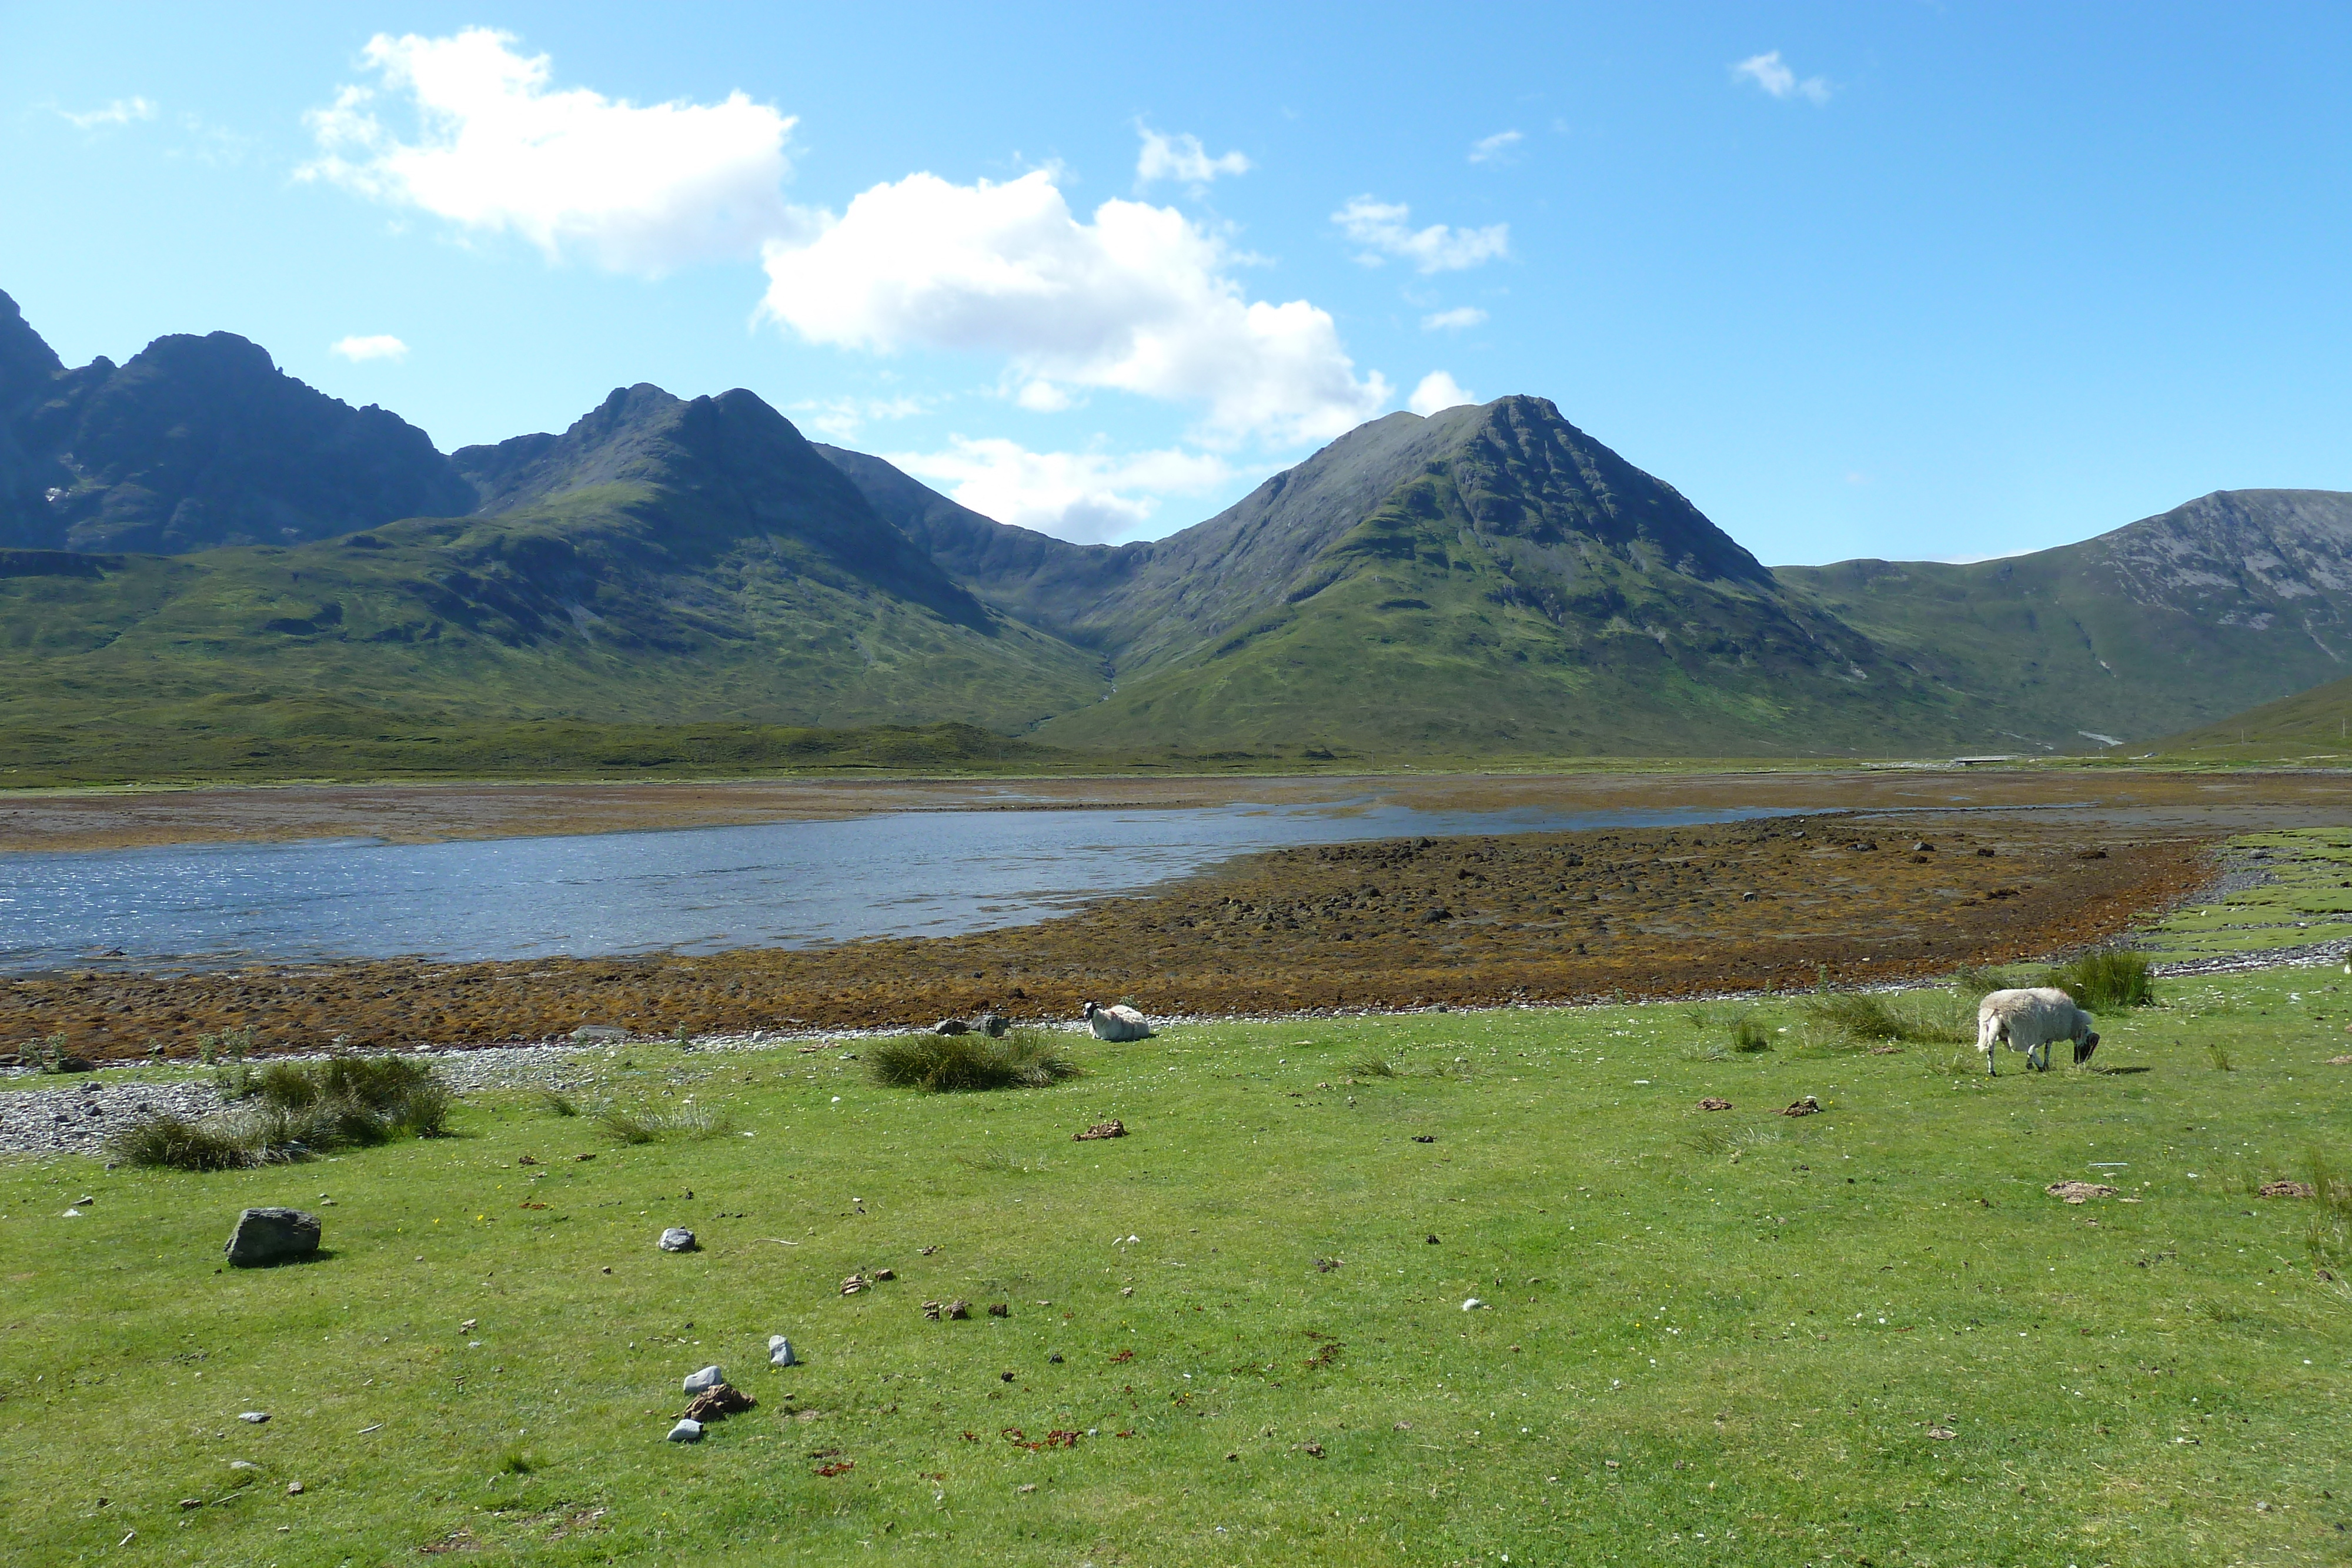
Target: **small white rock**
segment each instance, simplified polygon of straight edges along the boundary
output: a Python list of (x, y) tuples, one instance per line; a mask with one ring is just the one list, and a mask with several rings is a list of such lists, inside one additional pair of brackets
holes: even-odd
[(769, 1343), (771, 1365), (780, 1367), (786, 1367), (798, 1364), (790, 1343), (784, 1335), (775, 1335), (771, 1337)]
[(690, 1396), (698, 1394), (726, 1382), (724, 1372), (716, 1364), (704, 1367), (684, 1378), (684, 1392)]
[(678, 1420), (667, 1435), (667, 1440), (674, 1443), (693, 1443), (700, 1441), (704, 1434), (703, 1424), (698, 1421), (683, 1418)]
[(267, 1423), (271, 1418), (268, 1413), (257, 1411), (247, 1411), (240, 1414), (238, 1417), (241, 1421), (257, 1425)]
[(696, 1249), (697, 1243), (694, 1233), (689, 1229), (680, 1227), (667, 1228), (662, 1233), (657, 1243), (660, 1249), (668, 1252), (684, 1252)]
[(1465, 1300), (1462, 1304), (1462, 1310), (1465, 1312), (1483, 1309), (1488, 1305), (1483, 1300), (1473, 1297)]

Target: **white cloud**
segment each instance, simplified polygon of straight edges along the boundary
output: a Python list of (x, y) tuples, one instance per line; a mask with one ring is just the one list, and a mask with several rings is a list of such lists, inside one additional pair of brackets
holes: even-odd
[(1194, 185), (1203, 185), (1222, 174), (1241, 175), (1253, 167), (1246, 156), (1236, 150), (1211, 159), (1199, 137), (1192, 134), (1164, 135), (1138, 123), (1142, 143), (1136, 170), (1139, 186), (1160, 180), (1173, 180)]
[(1223, 242), (1172, 209), (1124, 200), (1105, 201), (1087, 223), (1074, 216), (1047, 169), (1008, 182), (957, 185), (925, 172), (864, 191), (807, 242), (775, 241), (763, 251), (770, 281), (761, 311), (813, 342), (887, 351), (912, 347), (1005, 355), (1014, 379), (1066, 387), (1105, 388), (1202, 407), (1200, 439), (1224, 444), (1250, 436), (1283, 445), (1329, 438), (1370, 417), (1390, 401), (1391, 387), (1376, 371), (1359, 382), (1329, 314), (1301, 299), (1280, 304), (1245, 299)]
[(902, 419), (928, 412), (931, 402), (919, 397), (868, 398), (846, 396), (818, 400), (806, 400), (790, 405), (790, 412), (800, 416), (799, 423), (835, 441), (846, 441), (858, 434), (869, 422)]
[(1468, 161), (1474, 163), (1484, 163), (1502, 161), (1515, 145), (1524, 140), (1524, 133), (1516, 130), (1508, 130), (1486, 137), (1474, 142), (1468, 155)]
[(408, 353), (408, 346), (395, 335), (348, 335), (331, 345), (330, 351), (354, 363), (378, 360), (403, 361)]
[(997, 520), (1081, 543), (1111, 542), (1147, 534), (1163, 496), (1203, 493), (1231, 482), (1237, 472), (1221, 456), (1171, 450), (1126, 455), (1030, 451), (1009, 440), (950, 436), (947, 452), (890, 455), (887, 460), (907, 472), (938, 483), (959, 503)]
[(1066, 391), (1047, 381), (1034, 380), (1024, 384), (1016, 394), (1015, 401), (1020, 407), (1032, 412), (1045, 413), (1065, 412), (1073, 405), (1074, 401)]
[(1412, 261), (1422, 274), (1465, 269), (1507, 255), (1508, 226), (1506, 223), (1477, 229), (1457, 229), (1440, 224), (1415, 230), (1409, 227), (1410, 207), (1403, 204), (1384, 204), (1369, 195), (1353, 198), (1333, 217), (1352, 242), (1368, 248), (1356, 258), (1368, 265), (1379, 265), (1385, 254)]
[(1800, 80), (1792, 69), (1784, 63), (1779, 50), (1751, 57), (1729, 68), (1735, 79), (1743, 77), (1752, 79), (1759, 88), (1776, 99), (1801, 96), (1817, 105), (1826, 103), (1833, 89), (1824, 77), (1815, 76)]
[(1482, 308), (1467, 305), (1433, 313), (1423, 318), (1421, 325), (1424, 330), (1458, 330), (1479, 325), (1488, 319), (1488, 313)]
[[(584, 89), (552, 89), (550, 58), (518, 55), (513, 36), (478, 26), (444, 37), (375, 36), (363, 52), (379, 87), (345, 86), (331, 107), (307, 114), (320, 156), (298, 170), (298, 178), (330, 181), (391, 205), (421, 208), (472, 231), (520, 235), (552, 259), (576, 248), (613, 270), (653, 274), (701, 258), (751, 255), (763, 240), (797, 230), (801, 220), (779, 193), (790, 166), (784, 151), (794, 120), (737, 91), (717, 105), (674, 102), (640, 106)], [(404, 100), (416, 120), (415, 141), (403, 141), (376, 116), (379, 97)]]
[(1475, 395), (1463, 387), (1447, 372), (1442, 370), (1431, 372), (1415, 386), (1407, 405), (1413, 413), (1427, 416), (1444, 409), (1478, 402)]
[(108, 125), (124, 125), (135, 120), (150, 120), (157, 117), (158, 105), (145, 98), (134, 96), (127, 99), (116, 99), (100, 110), (79, 112), (59, 110), (55, 112), (79, 129), (87, 130)]

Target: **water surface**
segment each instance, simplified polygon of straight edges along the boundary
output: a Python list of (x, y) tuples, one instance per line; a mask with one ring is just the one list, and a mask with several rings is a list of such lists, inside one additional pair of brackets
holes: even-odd
[(1040, 921), (1108, 894), (1132, 893), (1243, 852), (1278, 846), (1402, 837), (1695, 824), (1790, 814), (1785, 808), (1557, 812), (1537, 810), (1433, 811), (1392, 805), (899, 812), (832, 821), (421, 844), (348, 841), (175, 847), (0, 856), (0, 968), (20, 971), (100, 961), (130, 967), (403, 956), (458, 960), (803, 946), (878, 936), (947, 936)]

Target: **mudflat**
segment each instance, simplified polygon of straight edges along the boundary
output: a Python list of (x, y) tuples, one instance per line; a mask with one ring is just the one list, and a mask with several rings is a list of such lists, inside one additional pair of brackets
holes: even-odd
[(2084, 810), (1884, 810), (1684, 828), (1403, 840), (1271, 851), (1042, 924), (945, 938), (868, 940), (806, 950), (751, 949), (709, 956), (446, 964), (378, 961), (160, 974), (84, 969), (19, 977), (0, 986), (0, 1040), (63, 1036), (69, 1049), (101, 1060), (191, 1052), (198, 1032), (251, 1028), (258, 1049), (317, 1051), (341, 1036), (354, 1047), (459, 1046), (551, 1038), (584, 1025), (610, 1025), (645, 1035), (921, 1026), (992, 1005), (1018, 1019), (1071, 1019), (1085, 1000), (1130, 1000), (1154, 1015), (1219, 1015), (1701, 994), (1933, 976), (1962, 964), (2013, 962), (2106, 939), (2184, 897), (2210, 877), (2210, 848), (2240, 807), (2196, 810), (2151, 802)]
[(390, 784), (0, 794), (0, 852), (71, 852), (190, 843), (357, 838), (408, 842), (756, 824), (896, 811), (1215, 807), (1230, 805), (1393, 804), (1443, 811), (1538, 807), (1560, 810), (1744, 807), (1790, 810), (2028, 808), (2104, 821), (2231, 831), (2352, 821), (2352, 785), (2342, 772), (1880, 767), (1851, 769), (1598, 768), (1580, 772), (994, 779), (816, 779), (544, 784)]

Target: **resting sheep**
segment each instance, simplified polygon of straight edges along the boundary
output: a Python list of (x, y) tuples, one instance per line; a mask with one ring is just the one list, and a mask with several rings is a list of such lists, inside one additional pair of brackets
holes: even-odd
[(2076, 1005), (2063, 991), (2053, 987), (2000, 990), (1985, 996), (1979, 1004), (1978, 1048), (1985, 1053), (1988, 1075), (1994, 1074), (1995, 1048), (2001, 1044), (2026, 1053), (2028, 1068), (2048, 1071), (2050, 1046), (2061, 1039), (2073, 1040), (2074, 1064), (2087, 1064), (2099, 1041), (2092, 1016)]
[(1084, 1015), (1097, 1039), (1107, 1041), (1129, 1041), (1150, 1038), (1153, 1032), (1144, 1016), (1134, 1008), (1123, 1004), (1104, 1008), (1090, 1000), (1084, 1004)]

